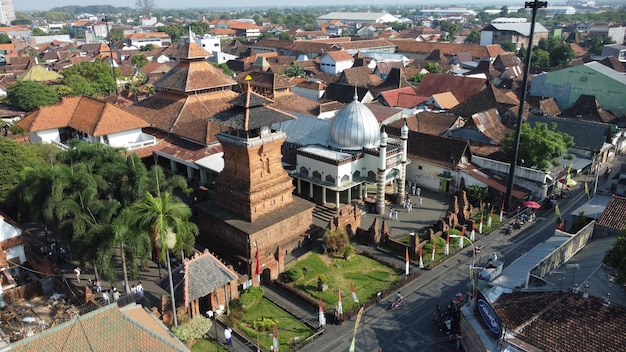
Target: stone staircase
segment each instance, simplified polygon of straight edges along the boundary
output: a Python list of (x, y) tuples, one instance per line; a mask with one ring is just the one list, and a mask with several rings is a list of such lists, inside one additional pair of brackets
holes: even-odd
[[(313, 217), (318, 219), (326, 223), (332, 220), (337, 214), (337, 209), (333, 207), (329, 207), (324, 205), (317, 205), (313, 210)], [(367, 213), (367, 206), (364, 204), (358, 204), (358, 208), (361, 214), (361, 216), (365, 216)]]

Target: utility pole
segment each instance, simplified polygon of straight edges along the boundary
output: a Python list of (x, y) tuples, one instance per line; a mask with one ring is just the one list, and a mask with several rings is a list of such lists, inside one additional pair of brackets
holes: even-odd
[(109, 24), (110, 18), (106, 14), (102, 20), (105, 22), (106, 28), (108, 45), (110, 50), (110, 61), (112, 72), (113, 77), (115, 85), (115, 95), (119, 95), (117, 82), (114, 64), (113, 51), (113, 45), (110, 36), (108, 22)]
[(522, 89), (523, 89), (517, 119), (517, 123), (514, 144), (514, 156), (510, 162), (510, 166), (507, 187), (505, 202), (507, 209), (511, 209), (512, 203), (512, 193), (514, 184), (515, 170), (519, 153), (519, 146), (521, 135), (521, 131), (523, 119), (524, 105), (526, 98), (527, 92), (528, 78), (530, 74), (530, 70), (532, 49), (537, 10), (540, 8), (547, 8), (547, 1), (539, 1), (535, 0), (532, 2), (525, 2), (525, 8), (532, 8), (532, 16), (526, 60), (525, 74), (523, 78)]

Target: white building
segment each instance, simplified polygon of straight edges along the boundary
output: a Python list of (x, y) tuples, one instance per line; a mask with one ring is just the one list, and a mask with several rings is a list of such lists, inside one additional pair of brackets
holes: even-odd
[(338, 20), (344, 23), (358, 23), (363, 24), (380, 23), (399, 22), (399, 19), (392, 15), (384, 12), (332, 12), (325, 15), (321, 16), (317, 19), (318, 24), (328, 23), (334, 20)]
[(15, 20), (16, 18), (14, 9), (13, 2), (12, 0), (0, 0), (0, 23), (8, 25), (10, 25), (11, 21)]
[(355, 61), (353, 57), (346, 51), (340, 50), (342, 51), (335, 51), (329, 52), (322, 56), (320, 60), (320, 68), (324, 73), (329, 74), (335, 75), (339, 74), (345, 70), (352, 67)]
[(156, 144), (155, 137), (142, 132), (142, 128), (149, 127), (149, 123), (113, 105), (97, 99), (82, 96), (65, 98), (55, 105), (40, 108), (25, 117), (25, 118), (16, 124), (28, 132), (30, 143), (49, 143), (54, 144), (63, 149), (67, 149), (69, 139), (76, 138), (95, 143), (101, 143), (114, 147), (132, 150), (149, 146)]
[[(7, 262), (12, 262), (18, 264), (22, 264), (26, 262), (26, 257), (22, 237), (22, 229), (15, 223), (6, 218), (1, 212), (0, 215), (0, 239), (1, 247), (0, 247)], [(4, 270), (6, 268), (2, 267), (0, 269)]]
[[(359, 102), (355, 94), (353, 101), (342, 108), (332, 121), (319, 119), (307, 116), (298, 116), (298, 119), (282, 122), (281, 129), (287, 134), (286, 142), (296, 151), (295, 162), (291, 174), (296, 180), (296, 193), (322, 204), (333, 204), (336, 208), (343, 204), (350, 204), (353, 199), (371, 199), (376, 205), (376, 213), (381, 214), (385, 213), (385, 193), (387, 185), (394, 185), (394, 193), (401, 197), (405, 194), (405, 182), (406, 178), (408, 127), (403, 125), (400, 138), (391, 138), (382, 130), (374, 114), (364, 104)], [(373, 193), (370, 197), (368, 189)]]

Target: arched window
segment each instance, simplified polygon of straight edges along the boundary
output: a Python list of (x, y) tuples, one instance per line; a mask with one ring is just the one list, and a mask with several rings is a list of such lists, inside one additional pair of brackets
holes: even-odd
[(328, 175), (325, 177), (325, 181), (326, 181), (333, 184), (335, 183), (335, 179), (332, 175)]
[(307, 175), (308, 177), (308, 169), (305, 167), (301, 167), (300, 169), (300, 173), (304, 175)]
[(375, 180), (376, 179), (376, 175), (375, 172), (371, 171), (369, 171), (368, 174), (368, 178)]
[(341, 179), (340, 184), (347, 183), (351, 180), (350, 179), (348, 175), (344, 175)]
[(312, 175), (313, 178), (321, 180), (321, 175), (318, 171), (314, 171)]
[(352, 178), (354, 180), (359, 179), (361, 177), (360, 170), (359, 172), (358, 170), (354, 172)]

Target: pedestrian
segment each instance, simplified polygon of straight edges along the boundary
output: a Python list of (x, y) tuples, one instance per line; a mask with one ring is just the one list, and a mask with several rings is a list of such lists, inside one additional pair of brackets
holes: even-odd
[(102, 298), (105, 305), (107, 305), (111, 302), (110, 301), (108, 290), (102, 292)]
[(101, 284), (99, 280), (96, 280), (95, 285), (97, 294), (98, 292), (99, 294), (102, 290)]
[(137, 295), (137, 290), (135, 285), (132, 285), (131, 290), (131, 294), (135, 295), (136, 293)]
[(119, 300), (120, 296), (120, 294), (118, 290), (116, 289), (118, 288), (113, 288), (112, 297), (113, 301), (115, 301)]
[(413, 184), (411, 190), (412, 195), (416, 195), (416, 186), (417, 185)]
[(232, 345), (232, 330), (228, 327), (227, 327), (224, 332), (225, 337), (227, 345)]
[(392, 220), (393, 220), (394, 216), (394, 210), (395, 209), (391, 208), (389, 214), (389, 219)]
[(81, 269), (80, 267), (76, 267), (74, 270), (75, 276), (76, 274), (77, 282), (81, 283), (80, 282), (80, 277)]
[(394, 210), (394, 220), (398, 220), (398, 210)]
[(140, 280), (136, 286), (136, 290), (139, 295), (139, 296), (143, 297), (144, 293), (144, 290), (141, 282)]
[(421, 195), (421, 188), (418, 187), (417, 190), (416, 195), (419, 196)]
[(420, 195), (419, 200), (419, 202), (420, 208), (423, 204), (423, 199)]
[(408, 207), (408, 212), (412, 212), (412, 210), (413, 206), (411, 202), (409, 202)]

